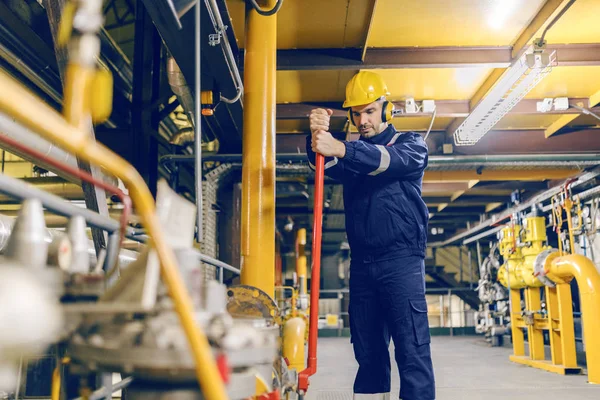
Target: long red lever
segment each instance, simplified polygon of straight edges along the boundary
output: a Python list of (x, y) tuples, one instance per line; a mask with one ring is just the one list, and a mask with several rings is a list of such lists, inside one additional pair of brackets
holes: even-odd
[(309, 384), (309, 377), (317, 372), (317, 346), (319, 307), (320, 278), (322, 229), (323, 199), (324, 183), (324, 157), (317, 153), (316, 158), (315, 191), (314, 190), (313, 228), (312, 251), (311, 256), (312, 260), (311, 279), (310, 306), (308, 352), (307, 368), (300, 372), (298, 379), (298, 388), (302, 395), (307, 391)]

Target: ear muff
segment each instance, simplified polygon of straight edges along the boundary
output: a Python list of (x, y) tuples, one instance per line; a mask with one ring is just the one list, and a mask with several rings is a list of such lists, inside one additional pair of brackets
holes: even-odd
[(385, 100), (382, 106), (382, 122), (388, 122), (392, 120), (393, 115), (394, 105), (393, 103)]
[[(383, 105), (382, 106), (382, 113), (381, 118), (383, 123), (390, 121), (393, 117), (394, 105), (392, 102), (388, 101), (384, 101)], [(352, 113), (352, 109), (348, 109), (348, 118), (351, 124), (355, 126), (356, 126), (355, 122), (354, 122)]]

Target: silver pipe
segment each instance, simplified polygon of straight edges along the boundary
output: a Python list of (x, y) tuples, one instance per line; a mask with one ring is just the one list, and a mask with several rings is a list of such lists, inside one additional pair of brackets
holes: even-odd
[[(222, 38), (220, 41), (223, 52), (231, 75), (236, 87), (237, 91), (236, 95), (233, 99), (229, 99), (221, 95), (220, 100), (226, 103), (231, 104), (237, 102), (243, 96), (243, 82), (239, 72), (229, 41), (227, 33), (227, 28), (224, 24), (216, 0), (205, 0), (205, 3), (214, 28), (217, 34), (221, 34)], [(243, 107), (242, 103), (239, 104)]]
[[(42, 90), (46, 95), (59, 104), (62, 104), (62, 95), (50, 85), (16, 55), (6, 47), (0, 43), (0, 57), (6, 61), (30, 80), (34, 84)], [(49, 66), (45, 67), (49, 69)]]
[[(111, 233), (118, 231), (120, 227), (120, 223), (112, 218), (106, 217), (94, 212), (67, 202), (61, 198), (30, 185), (21, 180), (0, 174), (0, 192), (23, 201), (30, 198), (36, 198), (40, 200), (45, 208), (55, 213), (66, 217), (70, 217), (78, 215), (84, 218), (88, 225), (101, 229)], [(126, 237), (137, 241), (142, 240), (133, 228), (128, 228), (126, 232)], [(2, 233), (2, 227), (0, 224), (0, 236)]]
[(201, 3), (198, 1), (195, 8), (195, 90), (195, 140), (194, 144), (195, 160), (195, 178), (196, 200), (197, 213), (196, 215), (197, 231), (196, 240), (199, 244), (203, 239), (203, 204), (202, 181), (202, 149), (201, 102), (201, 20)]
[(199, 260), (210, 265), (226, 270), (230, 271), (238, 275), (242, 272), (238, 269), (228, 264), (216, 259), (201, 253), (198, 250), (198, 256)]
[[(79, 169), (76, 157), (42, 138), (25, 127), (19, 124), (12, 118), (0, 112), (0, 135), (2, 135), (18, 141), (23, 145), (42, 153), (50, 158), (74, 168)], [(0, 142), (0, 148), (1, 148), (24, 159), (74, 183), (80, 184), (80, 181), (62, 171), (10, 146)], [(102, 175), (102, 180), (114, 184), (117, 182), (114, 178), (109, 178), (105, 175)]]
[[(537, 204), (549, 199), (563, 190), (563, 186), (557, 186), (542, 193), (534, 197), (528, 201), (518, 206), (498, 214), (494, 215), (478, 225), (452, 237), (443, 242), (430, 243), (432, 247), (443, 247), (454, 243), (458, 241), (469, 237), (495, 224), (508, 218), (514, 213), (519, 213), (531, 207), (532, 205)], [(600, 168), (596, 167), (591, 171), (584, 174), (571, 184), (571, 187), (576, 187), (591, 180), (600, 175)], [(479, 238), (487, 236), (496, 232), (500, 229), (495, 228), (483, 233)]]
[[(113, 385), (112, 386), (112, 393), (116, 392), (126, 387), (133, 381), (133, 377), (128, 377), (123, 379), (119, 382)], [(108, 395), (111, 394), (103, 387), (92, 393), (88, 400), (99, 400)], [(82, 397), (79, 397), (74, 400), (82, 400)]]
[(550, 162), (555, 164), (562, 162), (576, 163), (579, 162), (596, 162), (600, 163), (600, 153), (567, 153), (565, 154), (522, 154), (500, 155), (465, 155), (443, 156), (429, 156), (429, 165), (452, 165), (456, 163), (467, 164), (511, 163), (530, 163), (537, 166), (540, 162)]

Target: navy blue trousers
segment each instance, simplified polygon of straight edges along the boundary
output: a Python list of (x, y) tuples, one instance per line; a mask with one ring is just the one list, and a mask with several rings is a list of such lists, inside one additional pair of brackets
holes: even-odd
[(401, 400), (435, 400), (435, 387), (433, 367), (431, 359), (427, 306), (425, 298), (425, 277), (424, 260), (419, 257), (406, 257), (397, 259), (368, 263), (352, 260), (350, 268), (350, 297), (349, 310), (351, 338), (359, 367), (354, 384), (354, 393), (390, 393), (391, 369), (389, 351), (390, 336), (393, 339), (401, 383), (400, 396)]

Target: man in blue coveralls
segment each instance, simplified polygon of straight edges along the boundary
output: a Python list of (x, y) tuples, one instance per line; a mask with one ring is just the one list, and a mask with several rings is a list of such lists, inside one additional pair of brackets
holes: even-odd
[(343, 107), (348, 108), (350, 121), (359, 129), (360, 139), (356, 141), (338, 141), (329, 132), (329, 121), (332, 110), (313, 109), (310, 116), (311, 135), (307, 137), (307, 150), (309, 161), (314, 168), (315, 152), (325, 156), (325, 175), (343, 182), (346, 229), (351, 252), (350, 279), (350, 327), (355, 356), (359, 366), (354, 385), (354, 399), (390, 399), (391, 368), (388, 348), (391, 336), (394, 343), (401, 384), (400, 398), (404, 400), (435, 400), (435, 383), (430, 351), (430, 339), (425, 292), (425, 275), (424, 260), (427, 236), (428, 210), (421, 196), (423, 174), (428, 162), (427, 144), (418, 133), (399, 133), (389, 122), (392, 117), (392, 104), (385, 99), (389, 94), (386, 85), (377, 73), (361, 71), (351, 79), (346, 88), (346, 98)]

